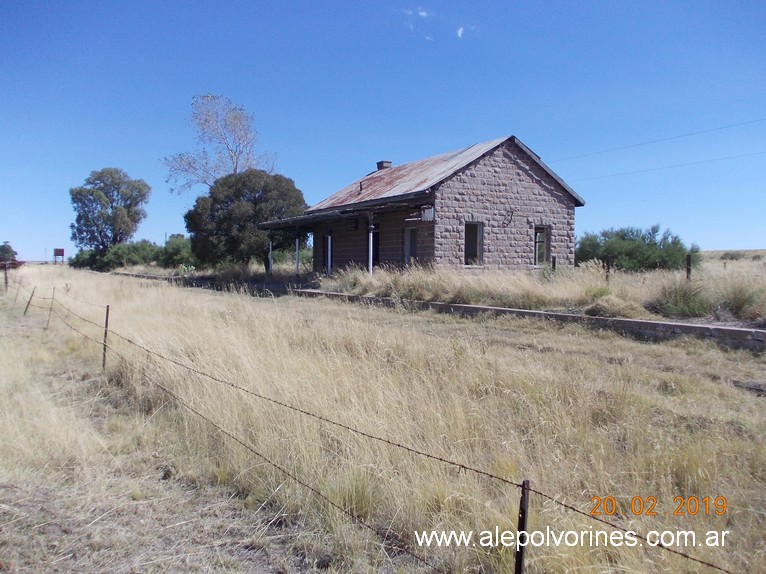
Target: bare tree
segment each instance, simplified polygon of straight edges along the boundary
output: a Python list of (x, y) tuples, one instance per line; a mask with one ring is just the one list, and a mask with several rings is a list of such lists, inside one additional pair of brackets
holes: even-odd
[(242, 106), (234, 105), (228, 97), (207, 94), (194, 96), (190, 121), (197, 131), (197, 141), (202, 147), (198, 151), (186, 152), (162, 159), (162, 163), (168, 170), (167, 182), (172, 184), (171, 192), (181, 194), (199, 184), (203, 184), (211, 188), (217, 179), (226, 175), (236, 174), (251, 168), (259, 168), (271, 173), (273, 169), (274, 160), (272, 155), (257, 155), (254, 150), (258, 135), (254, 127), (254, 114), (248, 114)]

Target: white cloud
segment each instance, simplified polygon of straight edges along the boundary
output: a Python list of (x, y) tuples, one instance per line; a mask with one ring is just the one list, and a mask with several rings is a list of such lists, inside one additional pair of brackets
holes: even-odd
[(463, 28), (462, 26), (458, 28), (457, 33), (458, 38), (462, 38), (464, 33), (464, 26)]
[(421, 8), (418, 8), (418, 15), (423, 18), (427, 18), (428, 17), (428, 13), (425, 9)]

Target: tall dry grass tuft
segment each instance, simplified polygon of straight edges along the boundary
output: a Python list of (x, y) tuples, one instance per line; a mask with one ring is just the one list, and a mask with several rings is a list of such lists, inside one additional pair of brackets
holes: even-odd
[[(662, 345), (644, 344), (576, 326), (558, 326), (508, 318), (471, 321), (427, 313), (411, 313), (318, 300), (258, 298), (171, 288), (166, 285), (85, 274), (63, 275), (73, 297), (111, 303), (113, 330), (140, 344), (146, 351), (112, 335), (116, 353), (109, 358), (111, 380), (165, 428), (163, 450), (172, 457), (182, 480), (219, 484), (235, 491), (249, 504), (270, 509), (277, 520), (298, 526), (321, 542), (300, 546), (337, 572), (390, 569), (418, 571), (419, 566), (380, 552), (382, 542), (275, 468), (162, 394), (161, 384), (217, 424), (379, 530), (397, 538), (446, 571), (507, 571), (513, 554), (506, 548), (417, 548), (412, 533), (424, 530), (514, 530), (519, 489), (354, 434), (246, 393), (243, 388), (374, 435), (517, 481), (528, 478), (534, 487), (589, 513), (593, 497), (614, 496), (622, 511), (611, 519), (639, 532), (668, 529), (731, 530), (730, 546), (691, 549), (691, 554), (743, 572), (766, 552), (762, 534), (766, 527), (766, 419), (760, 400), (728, 385), (727, 381), (757, 379), (766, 371), (765, 357), (721, 350), (700, 341), (684, 341)], [(488, 274), (457, 278), (418, 268), (375, 287), (403, 296), (433, 280), (448, 297), (461, 292), (470, 300), (488, 289), (538, 292), (546, 284), (564, 305), (591, 303), (606, 296), (622, 297), (628, 279), (603, 284), (596, 273), (574, 271), (547, 279)], [(530, 548), (529, 572), (554, 572), (612, 570), (643, 572), (695, 570), (696, 566), (655, 549), (562, 547)], [(602, 529), (601, 525), (533, 495), (529, 528), (563, 530)], [(730, 508), (726, 516), (673, 516), (674, 496), (726, 496)], [(661, 514), (649, 517), (626, 512), (633, 497), (656, 497)], [(347, 273), (337, 278), (359, 286), (388, 275)], [(157, 357), (161, 354), (242, 389), (231, 387)]]
[(766, 290), (763, 286), (766, 278), (766, 266), (759, 258), (725, 262), (708, 256), (702, 266), (693, 270), (691, 283), (686, 281), (684, 272), (656, 271), (641, 273), (611, 271), (608, 278), (598, 262), (587, 262), (576, 268), (559, 268), (555, 273), (549, 268), (522, 271), (478, 270), (452, 270), (413, 266), (405, 268), (380, 268), (371, 275), (363, 268), (347, 268), (321, 280), (324, 290), (408, 300), (477, 304), (515, 308), (583, 312), (590, 315), (649, 319), (663, 317), (686, 318), (711, 316), (715, 313), (740, 321), (763, 321), (766, 314)]

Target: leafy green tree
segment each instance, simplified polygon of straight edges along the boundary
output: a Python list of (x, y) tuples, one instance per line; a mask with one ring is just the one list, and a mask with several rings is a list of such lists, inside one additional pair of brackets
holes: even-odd
[(16, 260), (17, 253), (11, 246), (7, 240), (0, 246), (0, 262), (4, 263), (14, 261)]
[(131, 179), (126, 172), (117, 168), (106, 168), (98, 171), (93, 171), (82, 186), (70, 189), (71, 201), (76, 214), (76, 220), (71, 226), (71, 239), (79, 248), (92, 250), (97, 258), (104, 257), (111, 246), (129, 241), (146, 215), (144, 207), (150, 197), (150, 186), (142, 180)]
[(599, 235), (593, 232), (587, 232), (577, 240), (575, 255), (575, 259), (578, 264), (600, 258), (601, 252), (601, 243)]
[(680, 238), (669, 230), (661, 231), (659, 224), (644, 230), (634, 227), (604, 230), (597, 234), (588, 232), (578, 239), (575, 252), (575, 258), (578, 263), (594, 259), (605, 261), (610, 257), (614, 268), (631, 271), (658, 269), (678, 269), (685, 266), (687, 253), (692, 252), (694, 264), (699, 263), (699, 247), (693, 244), (688, 248)]
[[(228, 175), (216, 181), (208, 194), (198, 198), (193, 209), (185, 214), (186, 229), (190, 232), (192, 249), (196, 257), (203, 263), (212, 264), (228, 261), (245, 264), (257, 257), (267, 268), (268, 262), (269, 236), (267, 232), (257, 228), (258, 223), (273, 219), (291, 217), (301, 215), (307, 206), (300, 190), (296, 188), (292, 180), (281, 175), (272, 175), (262, 170), (250, 169), (241, 173)], [(288, 248), (294, 243), (295, 234), (287, 232), (274, 232), (273, 237), (273, 249)]]

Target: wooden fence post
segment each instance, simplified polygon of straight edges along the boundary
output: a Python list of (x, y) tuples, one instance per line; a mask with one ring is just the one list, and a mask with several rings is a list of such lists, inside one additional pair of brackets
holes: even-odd
[(35, 293), (36, 287), (33, 287), (33, 289), (29, 299), (25, 308), (23, 316), (25, 317), (30, 306), (30, 305)]
[(108, 326), (109, 322), (109, 312), (110, 308), (108, 304), (106, 307), (105, 320), (104, 334), (103, 339), (103, 347), (102, 366), (102, 370), (105, 370), (107, 351)]
[(9, 284), (8, 269), (10, 264), (7, 262), (5, 262), (4, 267), (5, 292), (7, 293), (8, 292)]
[[(514, 574), (522, 574), (523, 570), (524, 552), (526, 545), (529, 541), (529, 536), (527, 532), (527, 517), (529, 494), (529, 480), (525, 479), (522, 483), (522, 491), (518, 516), (517, 535), (517, 548), (515, 556), (515, 563)], [(518, 546), (518, 538), (521, 532), (527, 533), (527, 539), (524, 546)]]
[(610, 274), (612, 263), (612, 259), (611, 255), (607, 255), (605, 263), (605, 279), (607, 283), (609, 282), (610, 278)]
[(551, 269), (554, 273), (556, 270), (557, 260), (556, 256), (552, 256), (551, 261)]

